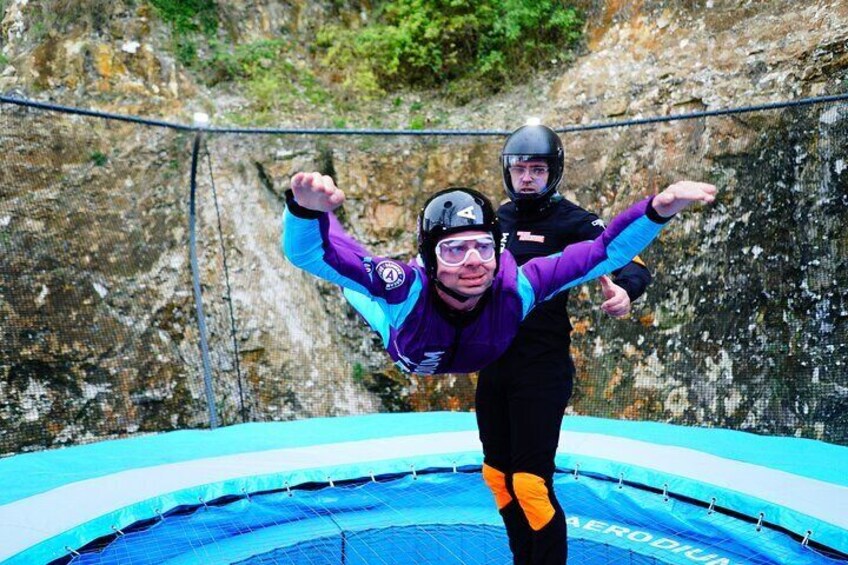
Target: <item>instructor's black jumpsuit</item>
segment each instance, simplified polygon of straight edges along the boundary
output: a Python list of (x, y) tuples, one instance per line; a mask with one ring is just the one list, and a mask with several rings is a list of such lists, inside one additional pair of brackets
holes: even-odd
[[(484, 479), (495, 495), (495, 500), (505, 523), (515, 564), (562, 564), (566, 562), (567, 548), (565, 515), (554, 494), (552, 482), (555, 466), (555, 457), (563, 415), (572, 391), (575, 368), (569, 351), (571, 326), (567, 309), (568, 291), (536, 308), (523, 323), (510, 348), (496, 361), (480, 372), (476, 395), (476, 414), (484, 455)], [(498, 214), (504, 234), (503, 242), (520, 265), (533, 258), (557, 253), (570, 243), (596, 238), (605, 227), (598, 217), (556, 194), (543, 209), (518, 211), (513, 201), (502, 205)], [(614, 282), (626, 290), (632, 301), (641, 296), (651, 279), (650, 273), (639, 258), (615, 273)]]

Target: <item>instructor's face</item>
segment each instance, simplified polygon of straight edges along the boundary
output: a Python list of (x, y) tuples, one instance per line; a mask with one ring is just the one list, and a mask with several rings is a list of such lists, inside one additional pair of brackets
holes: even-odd
[(522, 161), (514, 164), (509, 167), (509, 173), (514, 191), (519, 194), (534, 194), (542, 192), (547, 185), (549, 175), (548, 164), (543, 160), (535, 160), (533, 161)]
[[(449, 265), (441, 260), (437, 260), (437, 278), (446, 287), (465, 296), (471, 297), (480, 296), (491, 286), (496, 266), (496, 261), (488, 249), (491, 239), (491, 234), (481, 231), (468, 231), (449, 236), (439, 243), (450, 244), (457, 247), (452, 251), (459, 256), (464, 255), (464, 260), (459, 265)], [(458, 249), (461, 244), (466, 249)]]

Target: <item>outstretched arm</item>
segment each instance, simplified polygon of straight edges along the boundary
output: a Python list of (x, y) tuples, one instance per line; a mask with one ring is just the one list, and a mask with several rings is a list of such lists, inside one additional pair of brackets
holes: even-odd
[[(614, 317), (626, 317), (631, 311), (631, 296), (627, 289), (618, 284), (631, 281), (624, 276), (632, 274), (637, 283), (646, 279), (640, 288), (639, 295), (650, 280), (650, 275), (646, 268), (635, 263), (631, 263), (619, 271), (614, 283), (606, 274), (599, 279), (605, 300), (601, 305), (602, 310)], [(682, 181), (672, 185), (654, 198), (653, 203), (654, 208), (660, 216), (667, 217), (677, 213), (694, 201), (713, 202), (716, 190), (713, 185), (688, 181)]]
[(405, 299), (416, 277), (416, 271), (405, 264), (388, 259), (374, 256), (348, 235), (344, 231), (332, 212), (344, 202), (344, 194), (328, 176), (317, 173), (296, 173), (291, 180), (291, 190), (286, 192), (287, 204), (283, 234), (283, 250), (287, 258), (296, 266), (321, 278), (370, 297), (380, 297), (392, 302), (399, 302)]
[(690, 181), (681, 181), (670, 186), (656, 196), (636, 204), (617, 216), (600, 236), (592, 241), (581, 242), (567, 247), (561, 254), (533, 259), (522, 266), (519, 275), (519, 284), (525, 304), (525, 315), (535, 304), (548, 299), (561, 291), (608, 273), (625, 265), (656, 237), (664, 224), (674, 215), (695, 202), (711, 203), (715, 200), (716, 189), (713, 185)]
[[(604, 301), (600, 306), (601, 310), (614, 317), (619, 318), (626, 317), (630, 313), (632, 303), (644, 293), (652, 278), (650, 271), (642, 259), (637, 256), (629, 263), (623, 267), (612, 272), (610, 277), (605, 276), (600, 278)], [(573, 212), (568, 216), (573, 222), (563, 224), (563, 233), (565, 238), (563, 246), (580, 241), (596, 239), (604, 230), (606, 226), (596, 215), (574, 205)]]

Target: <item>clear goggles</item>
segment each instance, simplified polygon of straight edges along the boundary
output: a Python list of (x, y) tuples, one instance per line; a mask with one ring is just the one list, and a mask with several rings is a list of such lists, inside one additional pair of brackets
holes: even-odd
[(529, 173), (532, 179), (538, 179), (548, 174), (549, 170), (547, 166), (530, 166), (514, 165), (509, 167), (510, 173), (516, 177), (520, 178)]
[(476, 235), (474, 236), (469, 236), (449, 238), (441, 240), (436, 246), (436, 255), (438, 259), (443, 265), (451, 267), (463, 265), (472, 253), (476, 253), (479, 259), (484, 263), (492, 262), (495, 259), (496, 251), (495, 243), (493, 237), (488, 235)]
[(535, 155), (509, 155), (504, 157), (505, 164), (512, 175), (519, 178), (529, 173), (532, 178), (536, 179), (540, 178), (549, 173), (549, 167), (545, 159)]

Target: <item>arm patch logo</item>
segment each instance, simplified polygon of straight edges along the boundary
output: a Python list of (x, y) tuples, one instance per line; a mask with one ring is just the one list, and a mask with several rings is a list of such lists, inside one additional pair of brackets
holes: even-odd
[(386, 283), (386, 290), (391, 290), (400, 286), (405, 282), (405, 274), (402, 268), (397, 262), (386, 260), (377, 264), (375, 268), (376, 274), (382, 281)]

